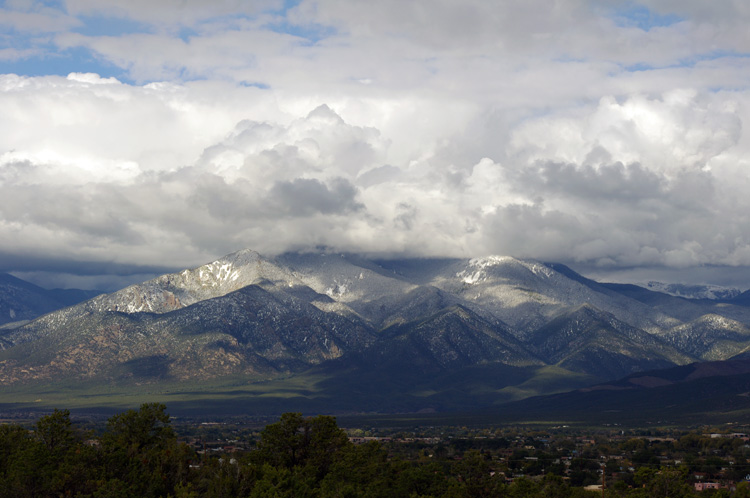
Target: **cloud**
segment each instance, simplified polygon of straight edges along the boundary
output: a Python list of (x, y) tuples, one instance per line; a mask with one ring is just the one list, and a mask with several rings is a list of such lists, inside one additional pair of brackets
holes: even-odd
[(745, 138), (742, 125), (747, 117), (739, 102), (747, 97), (735, 94), (730, 98), (679, 90), (651, 99), (636, 95), (618, 102), (615, 98), (603, 98), (595, 107), (528, 120), (513, 132), (506, 165), (499, 169), (495, 181), (503, 184), (526, 203), (498, 204), (489, 219), (499, 242), (489, 248), (503, 249), (512, 254), (527, 254), (544, 259), (559, 259), (613, 266), (659, 265), (685, 267), (703, 264), (744, 264), (749, 233), (743, 226), (747, 220), (738, 203), (746, 182), (735, 183), (737, 170), (723, 168), (728, 164), (742, 163)]
[(357, 190), (347, 180), (339, 178), (334, 180), (330, 187), (315, 179), (298, 178), (291, 181), (276, 182), (270, 189), (264, 203), (275, 213), (298, 217), (307, 216), (318, 213), (329, 215), (342, 215), (362, 208), (363, 206), (355, 201)]
[[(508, 133), (502, 163), (487, 157), (475, 162), (461, 155), (463, 136), (452, 134), (407, 160), (392, 161), (391, 147), (410, 137), (386, 137), (377, 128), (350, 124), (330, 106), (320, 105), (302, 117), (289, 120), (279, 110), (264, 113), (277, 119), (243, 119), (228, 127), (233, 111), (225, 102), (212, 134), (188, 123), (200, 123), (202, 93), (187, 86), (162, 85), (132, 86), (84, 74), (66, 78), (6, 79), (6, 99), (21, 101), (34, 94), (48, 105), (50, 140), (33, 148), (30, 136), (23, 150), (9, 150), (7, 137), (0, 165), (0, 195), (7, 200), (0, 209), (0, 231), (6, 253), (44, 254), (43, 247), (54, 246), (59, 256), (155, 267), (164, 262), (164, 254), (170, 254), (170, 264), (189, 266), (244, 246), (268, 253), (324, 245), (350, 251), (439, 256), (469, 256), (492, 253), (616, 267), (650, 264), (681, 267), (704, 264), (748, 264), (750, 240), (742, 183), (733, 182), (737, 171), (723, 168), (747, 146), (742, 127), (745, 95), (735, 95), (732, 101), (697, 92), (670, 92), (659, 97), (604, 98), (594, 105), (525, 120)], [(160, 129), (150, 122), (136, 141), (128, 135), (106, 147), (98, 147), (101, 119), (106, 119), (108, 134), (136, 129), (120, 118), (152, 104), (148, 115), (157, 123), (173, 118), (178, 109), (184, 137), (174, 136), (174, 128), (157, 140), (148, 135)], [(183, 143), (192, 145), (192, 160), (166, 154), (164, 163), (154, 162), (149, 147), (176, 149)], [(77, 128), (77, 142), (56, 136), (69, 127)], [(70, 105), (81, 111), (92, 105), (91, 121), (80, 113), (70, 114)], [(60, 92), (77, 95), (73, 104), (56, 97)], [(110, 108), (114, 116), (99, 117), (93, 109)], [(446, 162), (444, 150), (453, 150), (454, 160)], [(18, 144), (24, 136), (8, 134)], [(231, 130), (220, 136), (221, 123)], [(257, 102), (254, 109), (269, 109)]]
[[(361, 169), (368, 169), (379, 162), (384, 144), (375, 130), (348, 125), (326, 105), (287, 125), (243, 120), (219, 142), (209, 146), (190, 164), (181, 164), (174, 158), (164, 165), (140, 160), (151, 155), (148, 146), (156, 143), (144, 135), (126, 156), (123, 146), (87, 150), (83, 165), (72, 160), (74, 150), (83, 155), (88, 143), (97, 141), (96, 126), (77, 114), (74, 121), (56, 114), (55, 104), (65, 113), (68, 105), (53, 98), (49, 114), (58, 120), (57, 127), (79, 126), (94, 133), (78, 144), (52, 140), (48, 150), (34, 153), (11, 150), (0, 156), (0, 195), (6, 200), (0, 208), (0, 226), (6, 252), (36, 254), (53, 245), (60, 257), (78, 257), (136, 264), (159, 265), (166, 251), (187, 265), (199, 258), (208, 258), (246, 245), (276, 251), (297, 243), (297, 233), (308, 236), (335, 217), (345, 228), (348, 216), (363, 210), (353, 180)], [(184, 88), (152, 87), (142, 94), (130, 86), (115, 94), (127, 97), (128, 106), (139, 107), (143, 101), (160, 103), (175, 96), (184, 104)], [(77, 75), (64, 80), (57, 78), (32, 83), (66, 86), (96, 97), (101, 87), (120, 84)], [(309, 226), (285, 235), (276, 227), (286, 219)], [(172, 115), (172, 105), (151, 110), (155, 121)], [(183, 128), (188, 133), (174, 142), (173, 148), (190, 141), (193, 130)], [(196, 121), (202, 113), (201, 106), (185, 106)], [(107, 133), (116, 133), (118, 125), (112, 118)], [(85, 99), (78, 99), (76, 106), (85, 108)], [(120, 129), (127, 130), (131, 125), (119, 122)], [(65, 147), (68, 153), (62, 155), (57, 149)], [(223, 109), (231, 117), (232, 109)]]
[(67, 169), (58, 168), (58, 174), (71, 176), (80, 171), (87, 175), (101, 174), (125, 179), (133, 176), (128, 172), (135, 164), (136, 169), (168, 169), (194, 162), (206, 146), (221, 139), (237, 121), (255, 112), (278, 117), (283, 113), (256, 98), (259, 90), (251, 88), (235, 88), (224, 84), (202, 83), (179, 85), (164, 83), (136, 86), (122, 84), (112, 78), (100, 78), (96, 75), (71, 73), (67, 78), (49, 77), (30, 78), (13, 75), (0, 75), (0, 103), (4, 110), (0, 131), (3, 135), (1, 153), (9, 154), (14, 161), (28, 159), (43, 168), (46, 162), (67, 163)]
[(560, 261), (592, 268), (691, 267), (698, 265), (750, 265), (750, 241), (747, 166), (750, 158), (747, 11), (739, 2), (720, 2), (706, 11), (703, 2), (449, 2), (351, 2), (307, 0), (291, 5), (274, 2), (131, 2), (71, 0), (57, 7), (31, 2), (7, 3), (2, 22), (15, 34), (0, 46), (0, 60), (26, 61), (72, 60), (79, 53), (121, 71), (116, 78), (80, 71), (41, 76), (0, 74), (0, 266), (11, 270), (23, 257), (59, 269), (66, 260), (79, 270), (87, 261), (126, 272), (195, 265), (246, 246), (268, 254), (320, 246), (385, 255), (474, 256), (495, 253)]
[(582, 162), (595, 148), (603, 149), (615, 160), (627, 163), (637, 161), (646, 163), (653, 169), (670, 170), (696, 166), (701, 167), (738, 141), (742, 126), (731, 95), (718, 97), (707, 94), (698, 95), (694, 89), (674, 89), (654, 99), (636, 94), (619, 102), (613, 96), (604, 96), (599, 102), (594, 112), (585, 117), (578, 115), (558, 116), (528, 121), (515, 132), (512, 142), (514, 153), (530, 158), (541, 157), (566, 161)]
[(54, 8), (48, 7), (41, 3), (31, 2), (27, 5), (20, 4), (12, 5), (15, 2), (9, 2), (11, 9), (8, 4), (4, 8), (0, 8), (0, 26), (13, 31), (35, 34), (55, 32), (63, 32), (82, 25), (81, 21)]

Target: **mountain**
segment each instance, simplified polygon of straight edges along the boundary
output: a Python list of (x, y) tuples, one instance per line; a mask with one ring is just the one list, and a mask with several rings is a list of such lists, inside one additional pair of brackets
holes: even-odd
[(727, 302), (738, 305), (742, 306), (746, 306), (750, 307), (750, 289), (742, 293), (727, 301)]
[(257, 413), (293, 409), (356, 411), (452, 410), (485, 406), (609, 381), (642, 370), (688, 364), (697, 360), (726, 359), (749, 349), (750, 308), (732, 303), (680, 298), (634, 286), (597, 283), (563, 265), (496, 256), (472, 259), (417, 259), (375, 260), (352, 254), (289, 253), (270, 258), (246, 249), (199, 267), (169, 274), (41, 316), (24, 325), (0, 330), (0, 400), (53, 400), (60, 395), (89, 407), (104, 400), (165, 394), (206, 401), (201, 408), (217, 407), (218, 398), (225, 397), (223, 406)]
[[(322, 361), (340, 356), (343, 352), (364, 347), (373, 341), (371, 330), (357, 320), (322, 311), (293, 295), (265, 289), (258, 285), (250, 285), (223, 296), (198, 302), (194, 305), (163, 313), (128, 313), (117, 311), (82, 313), (74, 308), (46, 316), (3, 337), (14, 344), (0, 362), (0, 382), (49, 381), (60, 378), (85, 379), (95, 377), (108, 381), (115, 379), (158, 380), (203, 380), (219, 376), (241, 374), (262, 378), (297, 371)], [(83, 309), (99, 306), (100, 300), (83, 304)]]
[[(481, 400), (488, 398), (508, 400), (517, 398), (514, 393), (502, 390), (529, 381), (545, 367), (545, 363), (539, 359), (509, 332), (508, 327), (500, 322), (485, 319), (461, 305), (455, 305), (414, 321), (394, 324), (380, 331), (374, 343), (367, 348), (321, 364), (309, 372), (325, 379), (319, 386), (321, 396), (326, 398), (328, 406), (336, 403), (342, 411), (393, 412), (424, 410), (437, 411), (458, 410), (481, 405)], [(578, 376), (568, 384), (583, 385)]]
[(642, 286), (654, 291), (678, 297), (693, 299), (697, 299), (720, 300), (725, 301), (734, 299), (743, 292), (740, 289), (713, 285), (701, 284), (670, 284), (654, 281), (650, 281)]
[(507, 404), (484, 413), (506, 420), (565, 420), (569, 423), (622, 424), (651, 424), (698, 423), (705, 424), (744, 421), (750, 413), (750, 360), (746, 359), (696, 363), (664, 369), (636, 373), (618, 380), (576, 390), (571, 392), (531, 398)]
[(457, 261), (435, 277), (435, 285), (459, 296), (483, 308), (519, 331), (521, 335), (527, 334), (540, 327), (559, 314), (585, 303), (612, 314), (625, 321), (645, 330), (655, 330), (674, 322), (673, 318), (618, 294), (596, 286), (591, 282), (562, 265), (556, 265), (505, 257), (492, 256), (485, 258)]
[(87, 291), (75, 289), (61, 289), (47, 290), (13, 276), (6, 273), (0, 273), (0, 325), (26, 321), (67, 306), (73, 305), (100, 294), (100, 291)]
[(262, 257), (255, 251), (243, 250), (197, 268), (161, 276), (141, 284), (133, 285), (111, 294), (101, 296), (88, 303), (87, 309), (96, 312), (117, 311), (128, 313), (146, 312), (161, 313), (172, 311), (209, 299), (219, 297), (253, 284), (264, 282), (276, 285), (287, 285), (292, 287), (299, 283), (289, 271)]
[(660, 335), (661, 339), (686, 352), (702, 360), (716, 360), (730, 358), (750, 347), (750, 327), (738, 321), (712, 313), (673, 328)]
[(670, 347), (659, 338), (627, 324), (606, 313), (585, 304), (573, 310), (561, 314), (534, 332), (529, 339), (529, 343), (533, 345), (533, 349), (544, 361), (573, 371), (585, 373), (601, 378), (617, 378), (632, 372), (664, 367), (690, 362), (692, 358), (674, 347)]

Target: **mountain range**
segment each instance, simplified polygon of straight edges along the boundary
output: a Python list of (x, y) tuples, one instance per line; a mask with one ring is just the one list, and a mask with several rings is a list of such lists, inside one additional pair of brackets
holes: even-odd
[(10, 323), (18, 325), (26, 322), (43, 314), (68, 306), (76, 304), (101, 294), (101, 291), (72, 289), (45, 289), (6, 273), (0, 273), (0, 326)]
[(247, 249), (202, 266), (174, 273), (64, 307), (32, 297), (24, 304), (22, 280), (0, 286), (0, 306), (12, 301), (16, 320), (0, 328), (0, 402), (10, 407), (68, 402), (82, 406), (108, 406), (153, 397), (196, 409), (264, 413), (292, 410), (336, 412), (398, 412), (459, 410), (499, 405), (541, 394), (555, 393), (612, 381), (639, 372), (709, 361), (724, 361), (750, 354), (750, 307), (744, 293), (721, 294), (716, 300), (684, 298), (632, 285), (601, 283), (585, 278), (564, 265), (496, 256), (472, 259), (417, 259), (379, 260), (351, 254), (289, 253), (270, 258)]

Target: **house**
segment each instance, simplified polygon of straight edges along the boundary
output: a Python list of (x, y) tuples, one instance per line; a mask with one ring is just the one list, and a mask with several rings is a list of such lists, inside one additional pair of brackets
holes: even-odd
[(710, 489), (715, 489), (717, 490), (722, 488), (726, 488), (728, 487), (717, 482), (695, 482), (694, 485), (696, 491), (702, 491)]

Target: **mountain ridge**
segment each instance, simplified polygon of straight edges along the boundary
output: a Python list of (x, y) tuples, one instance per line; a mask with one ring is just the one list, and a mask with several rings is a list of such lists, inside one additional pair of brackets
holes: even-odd
[[(269, 259), (247, 248), (204, 265), (172, 273), (38, 317), (25, 325), (0, 331), (0, 380), (10, 389), (68, 381), (105, 382), (125, 391), (135, 385), (174, 385), (188, 381), (198, 386), (231, 378), (247, 385), (272, 380), (284, 392), (283, 385), (311, 378), (317, 397), (343, 409), (356, 411), (360, 404), (390, 406), (398, 410), (457, 409), (458, 399), (467, 406), (481, 406), (581, 386), (581, 382), (606, 382), (640, 370), (692, 363), (697, 359), (725, 359), (750, 350), (750, 309), (737, 305), (679, 298), (640, 288), (594, 282), (563, 265), (498, 256), (471, 259), (373, 260), (356, 255), (323, 253), (286, 253)], [(394, 388), (402, 391), (392, 405), (385, 401)], [(362, 392), (362, 397), (346, 396), (348, 392)]]
[(0, 326), (31, 320), (39, 316), (65, 307), (72, 306), (101, 294), (101, 291), (89, 291), (77, 289), (56, 289), (48, 290), (14, 276), (7, 273), (0, 273)]

